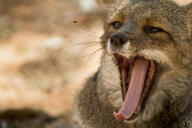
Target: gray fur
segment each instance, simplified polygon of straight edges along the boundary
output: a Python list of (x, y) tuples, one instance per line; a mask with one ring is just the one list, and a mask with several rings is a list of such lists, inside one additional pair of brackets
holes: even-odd
[[(89, 79), (77, 98), (75, 117), (80, 127), (85, 128), (192, 128), (192, 49), (192, 36), (191, 29), (192, 24), (191, 20), (192, 14), (192, 5), (181, 7), (171, 1), (165, 0), (121, 0), (120, 2), (114, 4), (112, 11), (110, 11), (105, 20), (105, 32), (102, 38), (102, 44), (105, 48), (112, 33), (125, 32), (129, 32), (129, 25), (135, 25), (134, 29), (132, 29), (133, 39), (129, 41), (124, 45), (118, 48), (115, 52), (128, 58), (134, 56), (142, 56), (148, 59), (156, 61), (156, 72), (153, 84), (139, 115), (137, 121), (130, 123), (117, 121), (113, 116), (113, 112), (118, 110), (122, 104), (122, 97), (120, 85), (120, 75), (116, 60), (113, 55), (110, 55), (104, 50), (104, 57), (101, 63), (98, 73)], [(142, 29), (146, 24), (152, 26), (163, 28), (166, 32), (154, 34), (147, 34), (142, 31)], [(123, 22), (123, 26), (117, 30), (113, 30), (109, 24), (114, 21), (119, 21)]]

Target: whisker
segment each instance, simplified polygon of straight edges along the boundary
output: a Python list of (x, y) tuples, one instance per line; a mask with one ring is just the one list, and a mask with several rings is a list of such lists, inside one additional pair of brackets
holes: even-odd
[(88, 32), (92, 33), (90, 34), (96, 34), (92, 36), (98, 37), (101, 37), (101, 35), (99, 35), (97, 31), (93, 31), (89, 30)]
[(95, 51), (90, 53), (83, 56), (77, 55), (79, 56), (73, 57), (70, 59), (66, 59), (65, 61), (75, 60), (73, 59), (81, 61), (81, 59), (85, 58), (103, 49), (104, 48), (100, 48)]
[(88, 63), (91, 57), (92, 57), (101, 50), (103, 50), (105, 48), (103, 47), (93, 52), (88, 58), (87, 64), (88, 66)]
[[(99, 34), (96, 30), (95, 32), (90, 30), (79, 30), (79, 32), (87, 35), (88, 33), (88, 35), (93, 37), (100, 38), (102, 34)], [(72, 34), (75, 32), (73, 31), (67, 31)], [(75, 36), (74, 38), (76, 38)]]
[(94, 54), (99, 51), (105, 48), (103, 47), (101, 48), (100, 48), (93, 52), (83, 57), (87, 57)]
[[(87, 46), (82, 50), (80, 52), (78, 55), (80, 55), (78, 57), (82, 55), (87, 49), (91, 47), (95, 47), (95, 45), (90, 45), (92, 46)], [(84, 55), (86, 56), (90, 55), (88, 54), (89, 55)], [(91, 52), (91, 54), (92, 54), (92, 53)]]
[(88, 44), (89, 45), (100, 45), (101, 44), (100, 41), (92, 41), (88, 42), (83, 42), (70, 44), (69, 46), (65, 46), (62, 48), (68, 48), (76, 46), (84, 45)]

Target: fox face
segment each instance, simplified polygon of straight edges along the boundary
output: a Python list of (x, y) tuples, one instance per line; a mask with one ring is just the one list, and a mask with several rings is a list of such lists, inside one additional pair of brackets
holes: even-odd
[[(191, 5), (186, 7), (182, 7), (171, 1), (165, 0), (121, 0), (112, 6), (105, 19), (104, 24), (105, 32), (102, 38), (102, 44), (106, 50), (100, 69), (99, 78), (98, 93), (101, 101), (106, 102), (106, 101), (115, 108), (114, 117), (118, 120), (124, 121), (129, 123), (138, 121), (141, 122), (150, 121), (161, 114), (167, 107), (183, 112), (188, 105), (188, 101), (185, 102), (179, 98), (191, 97), (190, 93), (191, 87), (191, 77), (190, 73), (192, 70), (190, 64), (192, 59), (191, 48), (192, 43), (191, 38), (191, 26), (190, 15)], [(181, 103), (182, 107), (178, 108)]]
[[(126, 1), (126, 0), (118, 3), (112, 9), (109, 13), (105, 21), (105, 33), (103, 37), (103, 41), (106, 49), (109, 53), (117, 53), (128, 58), (135, 56), (142, 56), (148, 59), (153, 59), (159, 63), (163, 63), (168, 65), (172, 67), (185, 63), (186, 59), (183, 58), (183, 55), (187, 56), (189, 49), (191, 42), (186, 41), (191, 38), (190, 22), (186, 12), (183, 8), (172, 2), (163, 0), (138, 0)], [(182, 58), (184, 60), (178, 60)]]

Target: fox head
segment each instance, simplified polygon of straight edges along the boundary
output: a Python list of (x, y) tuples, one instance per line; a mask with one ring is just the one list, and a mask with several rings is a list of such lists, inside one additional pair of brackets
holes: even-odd
[(191, 5), (184, 6), (182, 7), (171, 1), (165, 0), (120, 0), (115, 2), (113, 1), (108, 1), (107, 4), (111, 7), (107, 15), (104, 20), (105, 32), (102, 38), (103, 45), (108, 53), (117, 53), (121, 55), (129, 58), (133, 56), (142, 56), (148, 59), (152, 59), (156, 61), (167, 65), (172, 68), (183, 65), (188, 65), (191, 61), (191, 48), (192, 40), (191, 42), (192, 34), (192, 23), (191, 19), (192, 15), (192, 9)]
[[(153, 65), (155, 63), (157, 70), (155, 81), (151, 88), (153, 88), (151, 92), (149, 92), (148, 97), (145, 96), (145, 102), (147, 102), (150, 95), (155, 94), (161, 80), (158, 78), (169, 71), (183, 70), (181, 71), (186, 72), (191, 71), (192, 51), (192, 4), (184, 6), (180, 6), (172, 1), (166, 0), (121, 0), (115, 1), (111, 0), (106, 2), (109, 6), (106, 17), (104, 19), (104, 34), (102, 37), (102, 44), (105, 49), (105, 56), (101, 64), (99, 86), (98, 92), (100, 97), (104, 102), (108, 101), (113, 106), (118, 109), (124, 104), (123, 113), (114, 116), (119, 119), (129, 118), (138, 107), (139, 102), (142, 101), (137, 97), (144, 95), (143, 92), (136, 92), (140, 89), (143, 89), (144, 82), (148, 81), (144, 77), (152, 78), (153, 73), (145, 73), (149, 70), (147, 66), (141, 67), (144, 65), (150, 65), (153, 71), (154, 70)], [(134, 67), (132, 63), (134, 59), (134, 63), (138, 66)], [(140, 84), (134, 85), (134, 83), (141, 82)], [(145, 110), (138, 110), (139, 113)], [(144, 79), (140, 79), (136, 80), (137, 77)], [(158, 98), (164, 98), (162, 95)], [(131, 109), (126, 111), (125, 108)], [(140, 87), (133, 87), (135, 86), (142, 86)], [(159, 99), (160, 102), (163, 99)], [(147, 109), (144, 106), (143, 109)], [(131, 71), (132, 77), (130, 74)]]

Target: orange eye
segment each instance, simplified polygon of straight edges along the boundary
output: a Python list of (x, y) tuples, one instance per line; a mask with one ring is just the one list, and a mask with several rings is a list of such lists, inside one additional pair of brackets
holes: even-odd
[(114, 29), (118, 29), (121, 28), (122, 24), (121, 22), (117, 21), (113, 22), (111, 24)]

